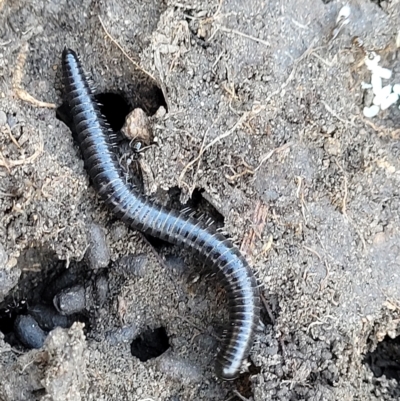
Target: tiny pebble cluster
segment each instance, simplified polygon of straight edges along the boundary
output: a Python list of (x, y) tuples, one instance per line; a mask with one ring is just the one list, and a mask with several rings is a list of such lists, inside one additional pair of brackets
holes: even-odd
[(370, 118), (376, 117), (381, 110), (385, 110), (394, 104), (397, 103), (400, 96), (400, 84), (388, 85), (383, 86), (382, 80), (387, 80), (391, 78), (392, 74), (391, 70), (380, 66), (379, 64), (381, 57), (374, 52), (369, 52), (365, 58), (365, 64), (371, 72), (371, 83), (362, 82), (362, 89), (372, 89), (374, 96), (372, 105), (363, 109), (363, 113), (365, 117)]

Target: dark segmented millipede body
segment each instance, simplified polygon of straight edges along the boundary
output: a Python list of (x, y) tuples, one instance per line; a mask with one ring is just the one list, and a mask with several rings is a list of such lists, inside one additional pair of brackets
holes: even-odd
[(259, 322), (260, 306), (260, 297), (256, 279), (249, 265), (238, 249), (226, 238), (213, 228), (183, 212), (168, 209), (152, 202), (136, 189), (127, 183), (113, 149), (113, 141), (110, 137), (110, 132), (95, 100), (94, 95), (79, 59), (74, 51), (65, 49), (62, 56), (62, 63), (67, 99), (75, 128), (77, 141), (84, 159), (85, 167), (97, 192), (113, 213), (129, 226), (142, 232), (177, 245), (182, 245), (198, 252), (205, 263), (213, 269), (227, 293), (229, 301), (229, 325), (223, 344), (216, 361), (216, 375), (222, 379), (227, 380), (235, 379), (240, 373), (242, 363), (248, 356), (253, 343), (255, 330)]

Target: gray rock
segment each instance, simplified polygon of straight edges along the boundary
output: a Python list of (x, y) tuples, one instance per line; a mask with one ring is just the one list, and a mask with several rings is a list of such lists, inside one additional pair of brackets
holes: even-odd
[(70, 317), (63, 315), (57, 312), (55, 308), (51, 306), (40, 304), (36, 305), (28, 308), (29, 315), (33, 317), (37, 322), (42, 329), (48, 331), (52, 330), (57, 327), (66, 328), (70, 327), (74, 321)]
[(184, 382), (185, 384), (196, 383), (200, 383), (203, 377), (202, 374), (201, 369), (189, 361), (178, 357), (169, 352), (170, 353), (164, 353), (161, 357), (157, 359), (157, 364), (158, 370), (167, 375), (170, 379)]
[(104, 275), (97, 277), (95, 282), (94, 289), (96, 301), (97, 305), (100, 307), (104, 304), (107, 299), (109, 289), (108, 284), (107, 278)]
[(135, 255), (129, 254), (122, 257), (117, 261), (115, 263), (115, 268), (122, 273), (130, 275), (134, 275), (140, 277), (144, 277), (145, 269), (148, 259), (147, 255), (143, 254)]
[(138, 334), (138, 328), (134, 325), (131, 325), (108, 331), (106, 334), (106, 338), (108, 342), (112, 345), (116, 345), (122, 343), (130, 343)]
[(89, 238), (90, 244), (85, 256), (88, 262), (90, 268), (94, 270), (107, 267), (110, 261), (110, 255), (105, 236), (103, 229), (98, 225), (94, 224), (90, 224), (89, 229)]
[(0, 302), (2, 302), (5, 297), (9, 292), (18, 282), (21, 272), (16, 266), (11, 268), (7, 266), (8, 257), (3, 246), (0, 243)]
[(16, 318), (14, 325), (14, 331), (17, 337), (26, 347), (31, 348), (40, 348), (42, 347), (47, 336), (46, 332), (42, 330), (36, 321), (32, 316), (26, 315), (21, 315)]
[(0, 127), (4, 126), (7, 122), (7, 116), (5, 112), (1, 110), (0, 111)]
[(85, 309), (86, 304), (85, 299), (85, 288), (81, 285), (77, 285), (72, 287), (64, 289), (57, 294), (53, 299), (53, 303), (58, 312), (64, 315), (69, 315), (80, 312)]

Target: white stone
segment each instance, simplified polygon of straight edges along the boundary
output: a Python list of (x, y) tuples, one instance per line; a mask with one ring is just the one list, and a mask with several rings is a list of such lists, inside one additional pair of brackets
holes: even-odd
[(373, 88), (372, 87), (372, 85), (363, 81), (361, 84), (361, 88), (364, 90)]
[(393, 86), (393, 92), (398, 94), (399, 96), (400, 94), (400, 84), (396, 84), (394, 85)]
[(373, 73), (375, 73), (379, 75), (382, 79), (390, 79), (392, 75), (392, 71), (386, 68), (385, 68), (378, 66), (373, 70)]
[(346, 24), (349, 22), (349, 18), (351, 13), (351, 9), (349, 5), (344, 5), (340, 10), (337, 17), (336, 24), (340, 23)]
[(373, 104), (378, 106), (381, 105), (385, 98), (386, 99), (392, 92), (392, 85), (388, 85), (384, 87), (376, 94), (376, 95), (373, 100)]
[(377, 74), (373, 73), (371, 78), (371, 82), (374, 95), (378, 95), (379, 93), (382, 89), (382, 81), (381, 77)]
[(385, 110), (395, 103), (397, 102), (399, 95), (396, 93), (391, 93), (389, 96), (382, 100), (381, 104), (380, 106), (382, 110)]
[(363, 112), (364, 116), (368, 118), (370, 118), (374, 117), (378, 114), (380, 110), (379, 106), (375, 105), (370, 106), (372, 107), (364, 107)]

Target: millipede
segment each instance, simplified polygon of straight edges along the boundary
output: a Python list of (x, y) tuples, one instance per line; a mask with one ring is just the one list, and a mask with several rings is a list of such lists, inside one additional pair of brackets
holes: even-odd
[(113, 214), (128, 226), (143, 233), (189, 249), (197, 253), (212, 270), (227, 293), (229, 317), (227, 331), (216, 359), (215, 373), (222, 380), (233, 380), (239, 376), (243, 362), (249, 356), (260, 317), (260, 295), (257, 281), (247, 261), (234, 244), (221, 233), (201, 220), (195, 218), (186, 211), (178, 211), (161, 206), (149, 199), (135, 187), (126, 182), (125, 175), (119, 164), (115, 151), (113, 135), (95, 99), (94, 92), (85, 73), (80, 59), (73, 50), (64, 49), (62, 56), (62, 67), (66, 98), (75, 129), (76, 141), (79, 147), (84, 161), (84, 165), (95, 190)]

